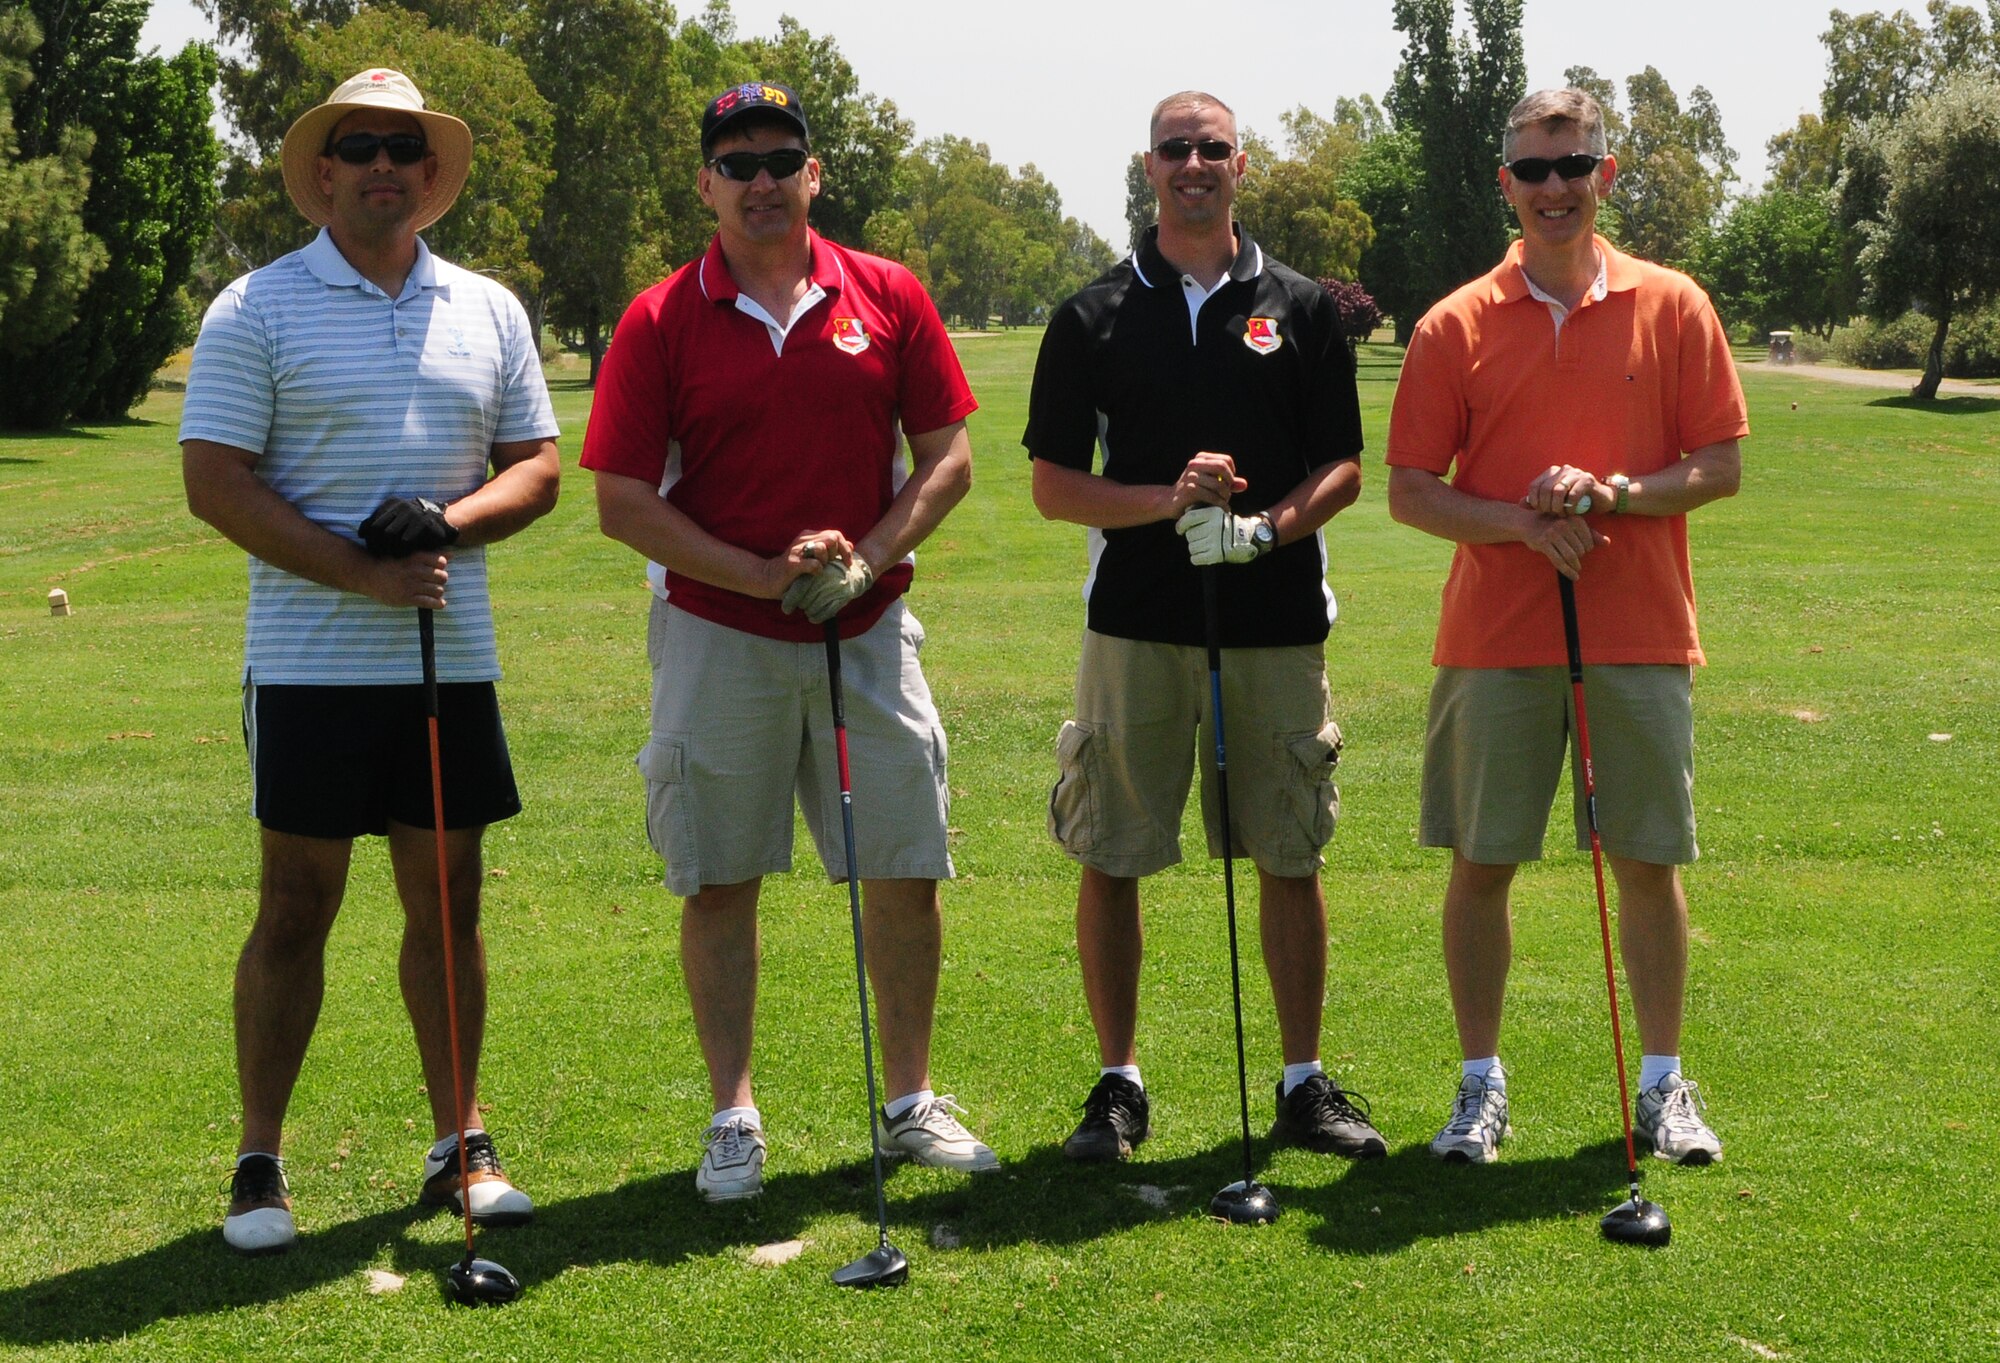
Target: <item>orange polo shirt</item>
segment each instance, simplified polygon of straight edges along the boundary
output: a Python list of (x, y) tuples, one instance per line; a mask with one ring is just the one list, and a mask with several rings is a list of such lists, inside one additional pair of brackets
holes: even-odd
[[(1497, 268), (1438, 302), (1416, 327), (1402, 368), (1387, 441), (1387, 464), (1449, 475), (1453, 487), (1479, 497), (1516, 502), (1549, 465), (1567, 463), (1604, 479), (1621, 472), (1637, 479), (1673, 465), (1689, 451), (1749, 434), (1745, 404), (1723, 330), (1705, 293), (1686, 275), (1620, 253), (1599, 236), (1607, 287), (1601, 300), (1587, 295), (1557, 331), (1548, 305), (1531, 296), (1518, 240)], [(1656, 517), (1599, 513), (1589, 519), (1609, 540), (1586, 555), (1576, 593), (1585, 662), (1702, 664), (1684, 516)], [(1443, 667), (1522, 667), (1566, 664), (1555, 570), (1540, 553), (1519, 542), (1459, 545), (1444, 589), (1433, 663)]]

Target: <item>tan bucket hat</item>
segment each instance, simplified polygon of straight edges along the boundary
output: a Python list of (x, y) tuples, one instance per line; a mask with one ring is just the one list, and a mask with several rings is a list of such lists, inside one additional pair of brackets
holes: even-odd
[(324, 152), (329, 135), (344, 116), (360, 110), (384, 110), (409, 114), (422, 125), (430, 149), (438, 158), (437, 175), (413, 226), (420, 231), (445, 215), (461, 191), (469, 173), (473, 144), (469, 127), (461, 119), (426, 109), (420, 91), (405, 74), (385, 68), (371, 68), (337, 86), (327, 101), (309, 110), (291, 125), (282, 142), (282, 164), (286, 186), (296, 207), (311, 222), (324, 227), (332, 217), (332, 203), (320, 186), (317, 160)]

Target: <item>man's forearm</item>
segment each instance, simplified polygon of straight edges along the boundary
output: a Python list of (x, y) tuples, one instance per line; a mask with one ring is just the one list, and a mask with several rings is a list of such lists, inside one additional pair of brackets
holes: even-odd
[(913, 467), (907, 479), (880, 520), (856, 545), (856, 550), (878, 574), (900, 561), (922, 543), (969, 492), (972, 478), (970, 441), (963, 422), (953, 427), (912, 438)]
[(554, 439), (494, 445), (492, 453), (495, 475), (472, 493), (451, 503), (446, 512), (447, 520), (460, 532), (459, 545), (466, 546), (489, 544), (510, 537), (552, 510), (557, 502), (560, 478), (560, 459)]
[(183, 472), (189, 509), (239, 547), (275, 568), (339, 590), (368, 594), (373, 562), (361, 546), (318, 525), (266, 483), (248, 462), (249, 454), (201, 440), (183, 443)]
[(1351, 459), (1320, 465), (1282, 499), (1267, 508), (1279, 546), (1310, 537), (1342, 510), (1354, 503), (1359, 497), (1362, 473), (1359, 461)]

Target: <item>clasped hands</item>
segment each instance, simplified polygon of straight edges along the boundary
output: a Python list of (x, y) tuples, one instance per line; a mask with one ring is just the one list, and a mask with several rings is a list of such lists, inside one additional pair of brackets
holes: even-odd
[(781, 599), (781, 609), (786, 615), (802, 611), (813, 624), (823, 624), (837, 615), (849, 603), (869, 590), (875, 579), (874, 570), (847, 539), (837, 531), (805, 532), (796, 538), (785, 556), (789, 564), (800, 569), (799, 575), (792, 578)]
[(1270, 540), (1260, 542), (1255, 535), (1262, 517), (1235, 515), (1227, 509), (1231, 495), (1247, 490), (1248, 482), (1237, 475), (1230, 455), (1203, 451), (1190, 460), (1172, 488), (1171, 508), (1180, 512), (1173, 528), (1186, 539), (1191, 562), (1197, 566), (1249, 563), (1273, 546)]

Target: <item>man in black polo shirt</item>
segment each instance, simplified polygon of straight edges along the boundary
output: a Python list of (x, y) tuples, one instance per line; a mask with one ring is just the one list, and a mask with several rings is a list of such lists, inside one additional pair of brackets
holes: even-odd
[[(1145, 169), (1159, 201), (1159, 221), (1132, 256), (1062, 304), (1050, 322), (1037, 364), (1027, 431), (1036, 506), (1047, 517), (1089, 526), (1088, 614), (1077, 683), (1077, 717), (1058, 736), (1059, 778), (1050, 800), (1050, 830), (1080, 867), (1078, 951), (1103, 1068), (1064, 1152), (1077, 1160), (1118, 1160), (1151, 1133), (1135, 1040), (1141, 949), (1139, 879), (1180, 860), (1178, 830), (1197, 751), (1212, 752), (1200, 569), (1219, 572), (1224, 705), (1229, 730), (1234, 850), (1258, 865), (1260, 929), (1286, 1061), (1273, 1136), (1323, 1152), (1376, 1157), (1386, 1148), (1360, 1104), (1325, 1073), (1318, 1058), (1328, 944), (1318, 871), (1337, 816), (1338, 729), (1331, 719), (1322, 650), (1334, 610), (1319, 527), (1359, 496), (1361, 435), (1353, 365), (1325, 291), (1265, 255), (1232, 221), (1231, 202), (1246, 168), (1231, 109), (1207, 93), (1172, 94), (1153, 111)], [(1223, 835), (1206, 761), (1201, 786), (1209, 853), (1221, 856)]]

